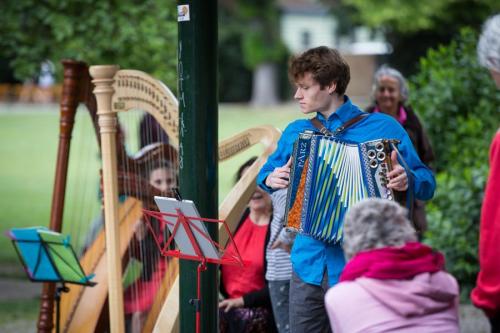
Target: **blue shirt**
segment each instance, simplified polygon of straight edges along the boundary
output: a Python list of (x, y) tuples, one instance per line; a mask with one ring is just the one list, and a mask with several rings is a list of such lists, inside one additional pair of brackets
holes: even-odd
[[(427, 200), (433, 197), (435, 186), (435, 180), (432, 171), (421, 162), (404, 128), (391, 116), (381, 113), (372, 113), (350, 127), (341, 134), (340, 138), (359, 143), (379, 139), (396, 139), (400, 141), (398, 148), (408, 167), (407, 172), (409, 182), (416, 198), (422, 200)], [(344, 255), (340, 244), (328, 244), (305, 235), (299, 234), (296, 238), (291, 254), (291, 258), (293, 270), (304, 282), (320, 286), (326, 268), (330, 287), (337, 283), (345, 263)], [(285, 165), (292, 153), (293, 145), (300, 133), (306, 130), (318, 131), (308, 119), (301, 119), (290, 123), (284, 131), (280, 139), (276, 150), (261, 169), (257, 178), (257, 182), (260, 187), (271, 193), (272, 189), (265, 185), (265, 179), (275, 168)], [(321, 114), (317, 113), (318, 118), (326, 128), (333, 132), (340, 126), (363, 112), (345, 96), (344, 104), (326, 119)]]

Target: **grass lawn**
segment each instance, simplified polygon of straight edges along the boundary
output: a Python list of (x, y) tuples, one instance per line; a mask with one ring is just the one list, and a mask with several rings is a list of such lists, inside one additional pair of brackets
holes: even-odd
[[(3, 232), (13, 227), (38, 226), (47, 226), (49, 221), (59, 129), (59, 114), (57, 105), (16, 105), (0, 104), (0, 224)], [(71, 150), (79, 153), (71, 155), (68, 185), (68, 191), (73, 191), (70, 196), (81, 198), (74, 206), (66, 209), (64, 220), (69, 221), (83, 217), (90, 222), (99, 212), (99, 203), (96, 197), (98, 184), (97, 171), (99, 167), (95, 138), (86, 115), (81, 115), (76, 121)], [(287, 123), (301, 115), (297, 107), (291, 104), (269, 108), (253, 108), (241, 105), (222, 105), (219, 109), (219, 139), (224, 139), (250, 127), (268, 124), (283, 130)], [(230, 160), (219, 165), (219, 201), (223, 199), (233, 185), (235, 173), (238, 166), (251, 156), (260, 153), (261, 147), (256, 147)], [(0, 265), (5, 264), (17, 265), (17, 256), (7, 237), (0, 237)], [(89, 187), (82, 184), (94, 184)], [(92, 201), (90, 210), (88, 201)]]
[(32, 299), (26, 300), (16, 300), (0, 301), (0, 331), (3, 331), (2, 326), (3, 326), (10, 322), (20, 320), (24, 321), (28, 321), (30, 324), (36, 321), (38, 316), (39, 310), (39, 299)]
[[(0, 108), (0, 154), (1, 158), (0, 169), (0, 223), (3, 231), (16, 227), (43, 225), (47, 225), (49, 218), (57, 144), (57, 114), (50, 111), (51, 107), (8, 107), (3, 104)], [(0, 262), (16, 260), (14, 249), (6, 237), (0, 237)]]

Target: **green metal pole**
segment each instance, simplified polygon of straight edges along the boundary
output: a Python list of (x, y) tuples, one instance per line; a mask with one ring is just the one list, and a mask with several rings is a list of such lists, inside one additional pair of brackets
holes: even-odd
[[(180, 115), (180, 191), (183, 198), (195, 201), (201, 217), (214, 218), (218, 217), (218, 108), (217, 75), (217, 0), (178, 0), (178, 95)], [(180, 330), (184, 333), (196, 332), (196, 310), (189, 300), (197, 298), (197, 263), (180, 259)], [(218, 332), (218, 266), (208, 263), (208, 270), (201, 273), (201, 332)], [(213, 223), (206, 223), (212, 238), (218, 241), (218, 226)]]

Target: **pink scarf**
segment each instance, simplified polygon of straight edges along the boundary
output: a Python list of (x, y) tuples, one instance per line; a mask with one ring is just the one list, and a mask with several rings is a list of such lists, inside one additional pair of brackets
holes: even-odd
[(378, 279), (410, 279), (419, 274), (427, 272), (432, 273), (442, 270), (444, 267), (444, 257), (441, 253), (433, 251), (429, 246), (416, 242), (410, 242), (401, 247), (389, 247), (381, 248), (360, 252), (349, 261), (345, 267), (340, 277), (340, 281), (349, 281), (354, 280), (359, 277), (368, 277)]
[[(398, 111), (398, 113), (397, 118), (396, 118), (401, 125), (404, 125), (407, 119), (407, 113), (403, 106), (401, 105)], [(382, 112), (378, 106), (377, 105), (373, 111), (375, 113), (377, 113)]]

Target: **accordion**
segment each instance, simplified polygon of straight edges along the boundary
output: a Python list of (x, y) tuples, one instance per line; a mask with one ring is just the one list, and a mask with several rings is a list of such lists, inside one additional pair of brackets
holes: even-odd
[(349, 208), (362, 199), (369, 197), (377, 197), (394, 200), (394, 192), (387, 187), (387, 173), (392, 170), (392, 165), (390, 155), (398, 141), (383, 139), (360, 143), (355, 143), (343, 141), (335, 137), (316, 134), (308, 131), (300, 134), (294, 145), (290, 178), (290, 183), (287, 194), (285, 225), (311, 237), (329, 243), (334, 243), (342, 241), (344, 217)]

